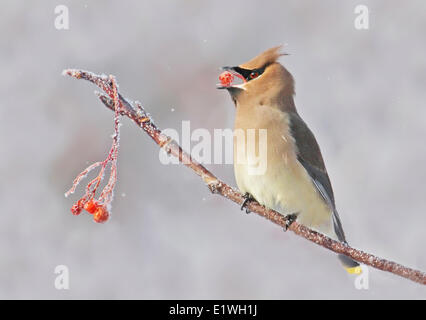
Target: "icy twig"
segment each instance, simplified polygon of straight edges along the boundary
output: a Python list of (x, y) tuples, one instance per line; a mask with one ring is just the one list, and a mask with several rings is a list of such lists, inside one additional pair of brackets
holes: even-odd
[[(153, 123), (151, 118), (140, 103), (135, 102), (133, 107), (131, 103), (119, 94), (119, 110), (120, 114), (125, 115), (131, 119), (153, 139), (156, 144), (165, 149), (166, 152), (178, 158), (181, 163), (193, 170), (196, 174), (200, 176), (212, 193), (220, 195), (240, 205), (242, 204), (245, 199), (243, 195), (239, 192), (220, 180), (202, 165), (195, 160), (178, 145), (176, 141), (163, 134), (161, 130)], [(421, 284), (426, 285), (426, 274), (421, 271), (410, 268), (389, 260), (383, 259), (341, 243), (308, 228), (295, 221), (287, 229), (306, 239), (332, 251), (339, 254), (343, 254), (359, 262), (377, 269), (389, 272)], [(95, 84), (106, 93), (96, 93), (105, 106), (117, 113), (113, 97), (111, 84), (109, 80), (106, 76), (101, 76), (82, 70), (69, 69), (64, 71), (64, 74), (69, 75), (78, 79), (85, 79)], [(287, 220), (285, 216), (273, 210), (265, 208), (255, 201), (249, 201), (246, 206), (248, 210), (259, 215), (284, 228), (287, 227)]]
[[(93, 215), (94, 221), (100, 223), (107, 221), (110, 215), (111, 205), (113, 197), (113, 193), (117, 178), (117, 163), (119, 142), (120, 124), (119, 117), (126, 109), (120, 104), (118, 90), (115, 78), (112, 76), (97, 76), (88, 72), (80, 72), (77, 70), (68, 70), (63, 73), (78, 78), (83, 78), (96, 84), (109, 94), (110, 98), (111, 107), (114, 112), (114, 131), (112, 144), (109, 152), (105, 160), (101, 162), (97, 162), (91, 165), (84, 170), (74, 179), (72, 187), (65, 194), (65, 198), (74, 192), (79, 183), (86, 177), (90, 171), (100, 166), (99, 174), (87, 184), (85, 193), (77, 202), (72, 205), (71, 210), (72, 214), (79, 215), (84, 210)], [(100, 196), (96, 200), (96, 192), (104, 178), (106, 167), (110, 164), (110, 173), (108, 182), (101, 192)]]

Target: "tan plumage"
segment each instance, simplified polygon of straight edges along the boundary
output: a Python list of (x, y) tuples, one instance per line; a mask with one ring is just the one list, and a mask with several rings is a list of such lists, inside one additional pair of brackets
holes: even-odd
[[(244, 133), (246, 138), (250, 130), (267, 129), (267, 136), (266, 169), (261, 175), (253, 175), (250, 170), (254, 163), (240, 138), (234, 137), (234, 169), (236, 181), (239, 188), (243, 193), (248, 193), (260, 203), (284, 214), (296, 214), (298, 222), (327, 235), (336, 240), (346, 241), (335, 206), (333, 192), (318, 145), (312, 133), (297, 113), (293, 99), (294, 91), (294, 81), (292, 75), (276, 60), (281, 56), (279, 47), (275, 47), (268, 50), (249, 61), (236, 67), (224, 67), (247, 80), (242, 85), (230, 85), (225, 87), (230, 93), (236, 107), (235, 130)], [(345, 266), (350, 268), (357, 267), (357, 263), (343, 256), (341, 259)], [(255, 145), (259, 145), (259, 136), (256, 135)]]
[[(235, 129), (242, 129), (247, 132), (247, 129), (267, 129), (267, 165), (266, 172), (262, 175), (248, 175), (248, 161), (246, 150), (238, 145), (236, 137), (234, 145), (234, 171), (237, 184), (241, 192), (250, 194), (263, 205), (285, 214), (298, 214), (298, 221), (305, 225), (312, 227), (336, 239), (338, 239), (331, 227), (331, 210), (326, 204), (317, 191), (306, 171), (297, 159), (294, 139), (289, 133), (289, 115), (277, 109), (265, 110), (269, 106), (251, 106), (251, 112), (247, 113), (242, 107), (237, 107), (237, 113), (235, 121)], [(255, 144), (260, 144), (257, 138)]]
[(261, 54), (255, 57), (249, 61), (240, 65), (240, 67), (247, 69), (255, 69), (259, 67), (271, 64), (277, 61), (279, 57), (284, 55), (286, 55), (280, 52), (282, 46), (276, 46), (265, 51)]

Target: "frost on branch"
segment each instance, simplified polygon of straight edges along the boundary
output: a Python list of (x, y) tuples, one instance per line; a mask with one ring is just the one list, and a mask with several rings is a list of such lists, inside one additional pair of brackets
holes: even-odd
[[(110, 214), (111, 204), (113, 197), (113, 192), (117, 178), (117, 162), (119, 142), (119, 134), (120, 124), (119, 120), (120, 112), (120, 108), (117, 85), (114, 76), (109, 76), (109, 82), (111, 86), (111, 90), (107, 91), (112, 100), (114, 108), (114, 133), (112, 137), (113, 141), (107, 157), (104, 161), (95, 163), (91, 165), (84, 170), (74, 179), (72, 187), (65, 194), (66, 197), (74, 192), (78, 184), (87, 176), (89, 172), (99, 167), (100, 167), (99, 174), (87, 184), (85, 193), (71, 208), (72, 214), (79, 215), (83, 209), (93, 215), (94, 221), (100, 223), (107, 221)], [(109, 164), (110, 166), (110, 172), (108, 182), (101, 192), (98, 198), (96, 198), (96, 194), (99, 187), (104, 178), (106, 169)], [(78, 78), (80, 77), (76, 74), (66, 73)]]
[[(191, 169), (203, 179), (212, 192), (220, 195), (240, 205), (244, 202), (244, 195), (220, 180), (202, 165), (191, 158), (176, 142), (165, 136), (159, 128), (153, 123), (151, 118), (140, 103), (135, 102), (136, 110), (129, 101), (118, 93), (114, 77), (101, 75), (97, 75), (87, 71), (74, 69), (67, 69), (62, 73), (78, 79), (83, 79), (93, 83), (105, 92), (96, 94), (106, 107), (114, 111), (115, 134), (113, 138), (113, 145), (106, 160), (91, 165), (75, 179), (72, 187), (66, 195), (73, 193), (78, 183), (92, 170), (100, 166), (101, 168), (98, 177), (91, 181), (86, 188), (86, 193), (72, 208), (73, 214), (79, 214), (83, 209), (94, 214), (95, 221), (101, 222), (107, 220), (109, 213), (110, 203), (112, 199), (112, 192), (116, 179), (116, 166), (118, 146), (118, 131), (119, 127), (118, 116), (124, 115), (130, 118), (162, 148), (166, 148), (167, 152), (178, 158), (183, 164)], [(336, 253), (343, 254), (357, 261), (381, 270), (389, 272), (422, 284), (426, 286), (426, 273), (402, 265), (395, 262), (383, 259), (341, 243), (306, 227), (295, 220), (288, 229), (298, 235)], [(248, 209), (267, 219), (283, 228), (287, 228), (288, 219), (280, 213), (264, 207), (255, 201), (251, 201), (247, 205)], [(102, 179), (106, 167), (111, 161), (111, 171), (108, 184), (103, 190), (99, 198), (95, 199), (96, 191)], [(221, 82), (228, 83), (232, 78), (228, 76), (224, 76)]]

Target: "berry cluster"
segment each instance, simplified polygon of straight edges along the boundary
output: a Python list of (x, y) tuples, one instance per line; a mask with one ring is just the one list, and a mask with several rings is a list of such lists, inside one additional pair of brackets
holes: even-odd
[[(76, 177), (70, 190), (65, 193), (66, 197), (74, 192), (80, 181), (86, 177), (90, 171), (100, 166), (100, 170), (98, 176), (89, 182), (86, 187), (86, 192), (71, 208), (72, 215), (78, 215), (84, 210), (93, 215), (94, 221), (100, 223), (107, 221), (110, 215), (110, 206), (113, 196), (113, 192), (117, 178), (117, 163), (119, 140), (119, 129), (120, 125), (119, 120), (119, 101), (117, 85), (114, 77), (110, 76), (109, 80), (111, 86), (110, 95), (114, 103), (114, 132), (112, 145), (107, 157), (104, 161), (95, 163), (89, 166)], [(96, 199), (96, 193), (104, 177), (106, 168), (110, 163), (110, 174), (108, 182), (101, 192), (100, 196)]]

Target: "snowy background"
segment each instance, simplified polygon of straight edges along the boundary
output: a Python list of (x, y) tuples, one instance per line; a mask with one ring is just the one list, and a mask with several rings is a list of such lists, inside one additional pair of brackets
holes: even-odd
[[(128, 118), (123, 121), (118, 173), (119, 177), (111, 220), (104, 225), (95, 224), (90, 215), (72, 216), (69, 209), (83, 189), (69, 200), (63, 196), (77, 173), (90, 163), (104, 159), (110, 146), (113, 115), (93, 95), (94, 85), (61, 76), (63, 68), (75, 67), (116, 75), (123, 95), (143, 102), (160, 127), (180, 129), (182, 120), (191, 120), (191, 128), (232, 128), (234, 107), (227, 93), (215, 89), (220, 66), (239, 64), (270, 47), (283, 43), (290, 55), (280, 59), (296, 78), (296, 103), (300, 112), (319, 140), (334, 188), (338, 207), (350, 242), (353, 246), (426, 271), (426, 189), (426, 89), (426, 3), (422, 1), (361, 1), (370, 8), (370, 29), (361, 31), (354, 28), (354, 9), (358, 1), (149, 1), (1, 1), (0, 118), (0, 298), (95, 298), (192, 299), (223, 298), (280, 299), (303, 298), (426, 298), (426, 288), (395, 276), (370, 269), (370, 290), (356, 291), (353, 278), (345, 273), (334, 255), (256, 216), (242, 214), (236, 205), (218, 196), (213, 196), (197, 177), (187, 169), (177, 165), (165, 166), (158, 161), (158, 148)], [(70, 12), (70, 30), (61, 31), (54, 28), (54, 7), (59, 4), (68, 5)], [(54, 288), (54, 267), (63, 264), (69, 267), (71, 289), (59, 291)], [(218, 176), (235, 186), (232, 165), (209, 165)]]

